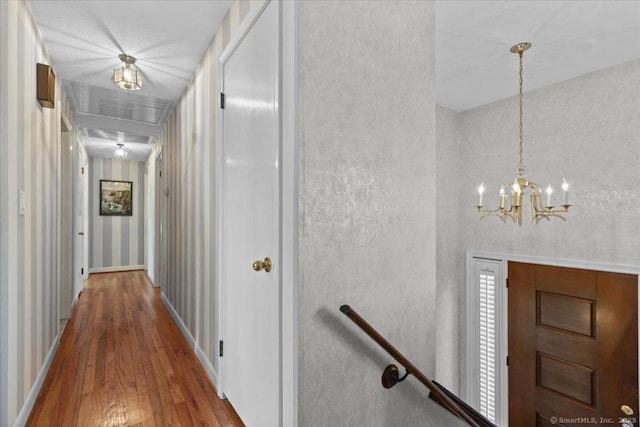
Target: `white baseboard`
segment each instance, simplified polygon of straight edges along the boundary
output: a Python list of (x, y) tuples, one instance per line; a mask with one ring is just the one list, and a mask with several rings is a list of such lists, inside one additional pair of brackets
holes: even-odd
[(160, 287), (160, 283), (156, 284), (156, 282), (154, 278), (151, 277), (153, 276), (149, 274), (149, 270), (145, 269), (147, 277), (152, 284), (153, 287), (159, 288)]
[(161, 299), (179, 328), (185, 337), (189, 342), (191, 348), (195, 348), (195, 339), (187, 328), (183, 321), (170, 302), (163, 291), (161, 294)]
[(200, 348), (195, 339), (187, 328), (182, 319), (164, 293), (163, 291), (161, 294), (161, 298), (165, 306), (176, 323), (178, 327), (193, 349), (196, 356), (204, 368), (215, 387), (219, 390), (217, 373), (201, 348)]
[(146, 265), (132, 265), (130, 266), (118, 266), (106, 267), (90, 268), (88, 273), (93, 273), (114, 272), (125, 271), (140, 270), (144, 270)]
[(21, 427), (25, 426), (33, 408), (54, 357), (57, 352), (62, 334), (62, 330), (56, 337), (33, 384), (17, 417), (15, 422), (14, 427)]
[(200, 347), (196, 344), (195, 351), (196, 355), (202, 364), (206, 371), (209, 377), (217, 390), (219, 389), (217, 372), (215, 370), (213, 366)]

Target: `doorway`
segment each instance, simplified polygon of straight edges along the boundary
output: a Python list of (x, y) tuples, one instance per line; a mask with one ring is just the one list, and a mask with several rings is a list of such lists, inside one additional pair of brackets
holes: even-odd
[(281, 250), (281, 185), (279, 85), (280, 78), (279, 57), (280, 2), (267, 2), (247, 24), (235, 43), (231, 43), (220, 60), (221, 80), (224, 103), (221, 111), (222, 171), (222, 199), (219, 223), (221, 238), (219, 261), (221, 269), (220, 282), (220, 375), (222, 390), (246, 425), (268, 426), (282, 424), (281, 406), (282, 398), (281, 371), (281, 295), (282, 289)]
[(513, 262), (509, 262), (509, 312), (509, 425), (520, 426), (582, 425), (590, 423), (619, 425), (629, 409), (638, 414), (638, 276), (616, 273)]

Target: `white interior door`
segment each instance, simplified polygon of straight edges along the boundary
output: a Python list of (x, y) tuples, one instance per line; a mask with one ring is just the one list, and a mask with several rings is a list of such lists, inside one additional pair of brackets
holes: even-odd
[(88, 276), (88, 265), (86, 265), (88, 260), (88, 195), (88, 161), (86, 153), (82, 147), (78, 143), (78, 162), (77, 173), (75, 177), (77, 181), (77, 190), (76, 195), (77, 199), (76, 208), (76, 243), (75, 255), (74, 288), (74, 298), (82, 290), (84, 281)]
[[(223, 357), (221, 359), (222, 390), (247, 426), (280, 426), (280, 285), (280, 188), (278, 84), (279, 7), (276, 1), (267, 5), (241, 41), (222, 62), (222, 88), (224, 94), (223, 125), (223, 185), (221, 275)], [(263, 261), (268, 257), (272, 261), (271, 271), (254, 271), (254, 261)]]

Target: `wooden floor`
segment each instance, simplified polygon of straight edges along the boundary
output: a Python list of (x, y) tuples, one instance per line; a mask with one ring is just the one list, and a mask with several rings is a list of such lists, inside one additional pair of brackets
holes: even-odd
[(219, 399), (214, 388), (190, 347), (161, 301), (159, 289), (154, 289), (143, 271), (92, 274), (66, 327), (58, 350), (29, 419), (27, 426), (162, 426), (171, 425), (242, 426), (241, 422), (227, 403)]

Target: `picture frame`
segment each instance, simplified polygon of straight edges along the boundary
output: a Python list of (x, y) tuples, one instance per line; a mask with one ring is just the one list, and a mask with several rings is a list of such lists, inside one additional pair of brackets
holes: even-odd
[(100, 216), (132, 216), (133, 208), (132, 204), (133, 186), (133, 181), (123, 181), (100, 179), (99, 210)]

